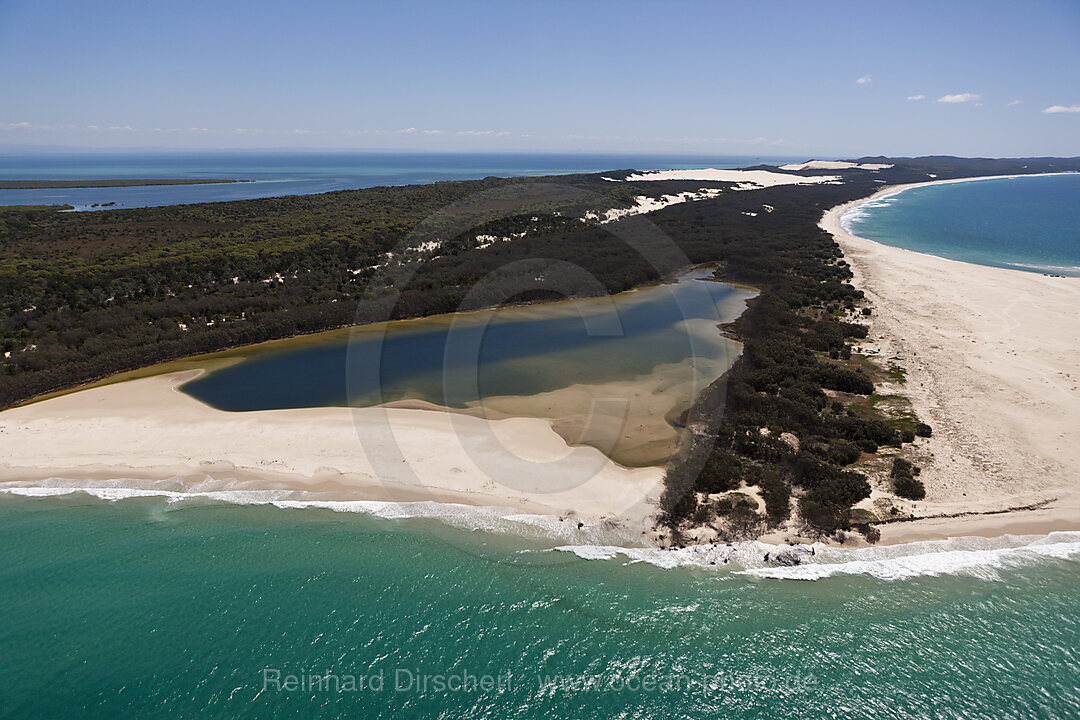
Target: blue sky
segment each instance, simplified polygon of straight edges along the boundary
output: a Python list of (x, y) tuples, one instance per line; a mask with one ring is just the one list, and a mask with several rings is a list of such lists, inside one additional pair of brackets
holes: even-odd
[(462, 151), (619, 151), (841, 156), (869, 154), (1080, 155), (1080, 1), (934, 2), (484, 2), (67, 2), (0, 0), (0, 145), (105, 147), (402, 149)]

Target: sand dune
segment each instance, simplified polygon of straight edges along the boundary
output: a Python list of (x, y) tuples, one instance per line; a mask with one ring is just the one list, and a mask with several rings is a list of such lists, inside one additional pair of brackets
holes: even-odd
[(813, 176), (800, 176), (763, 170), (734, 170), (707, 168), (701, 169), (655, 171), (629, 175), (623, 180), (628, 182), (677, 180), (684, 181), (708, 181), (741, 183), (735, 189), (745, 190), (780, 185), (797, 185), (840, 182), (840, 177), (835, 175)]
[(790, 171), (800, 171), (809, 169), (814, 170), (829, 170), (852, 169), (870, 170), (873, 171), (892, 168), (894, 164), (861, 163), (857, 163), (845, 161), (832, 161), (812, 160), (803, 163), (783, 165), (779, 169)]

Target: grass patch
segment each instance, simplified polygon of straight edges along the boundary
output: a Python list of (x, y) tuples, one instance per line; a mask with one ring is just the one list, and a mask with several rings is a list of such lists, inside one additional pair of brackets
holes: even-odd
[(888, 368), (882, 373), (883, 377), (893, 382), (902, 384), (906, 382), (906, 378), (907, 370), (904, 368), (894, 363), (890, 362)]
[(919, 420), (912, 407), (909, 399), (903, 395), (893, 394), (875, 394), (867, 397), (868, 406), (875, 409), (883, 415), (887, 423), (901, 432), (906, 431), (914, 432), (915, 427)]

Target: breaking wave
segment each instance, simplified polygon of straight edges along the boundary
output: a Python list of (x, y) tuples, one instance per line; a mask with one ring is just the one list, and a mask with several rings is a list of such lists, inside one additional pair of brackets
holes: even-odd
[(114, 480), (112, 484), (88, 487), (57, 477), (38, 485), (0, 484), (0, 494), (35, 498), (83, 495), (106, 502), (153, 498), (163, 499), (171, 506), (192, 506), (216, 503), (271, 506), (283, 509), (321, 509), (335, 512), (361, 514), (389, 520), (430, 519), (458, 529), (481, 531), (563, 543), (552, 550), (570, 553), (584, 560), (644, 563), (663, 569), (694, 568), (763, 579), (812, 581), (841, 576), (865, 576), (891, 581), (930, 576), (957, 575), (999, 581), (1000, 571), (1048, 561), (1080, 561), (1080, 532), (1055, 532), (1048, 535), (1001, 536), (997, 538), (963, 537), (886, 546), (844, 548), (821, 544), (788, 546), (751, 541), (728, 544), (701, 544), (672, 549), (633, 545), (641, 540), (634, 529), (577, 518), (524, 513), (510, 509), (428, 501), (397, 502), (389, 501), (324, 499), (301, 491), (228, 488), (181, 491), (162, 486), (137, 487), (134, 480)]
[(556, 547), (588, 560), (611, 560), (621, 557), (630, 562), (645, 562), (661, 568), (690, 567), (727, 569), (737, 574), (759, 578), (808, 581), (840, 576), (867, 576), (890, 581), (929, 576), (960, 575), (990, 580), (1000, 580), (1000, 571), (1048, 560), (1080, 561), (1080, 532), (1055, 532), (1048, 535), (1004, 536), (996, 538), (967, 537), (850, 549), (824, 545), (794, 546), (803, 552), (787, 555), (791, 565), (776, 565), (777, 555), (791, 552), (787, 546), (768, 545), (760, 542), (745, 542), (728, 545), (700, 545), (668, 550), (656, 548), (636, 548), (594, 545)]
[(571, 516), (563, 517), (526, 513), (509, 508), (491, 507), (429, 501), (392, 501), (321, 499), (313, 493), (287, 490), (223, 489), (180, 491), (162, 487), (133, 487), (134, 481), (114, 480), (114, 484), (92, 487), (72, 484), (62, 479), (52, 478), (44, 484), (31, 486), (0, 482), (0, 494), (36, 498), (84, 495), (101, 501), (114, 502), (137, 499), (163, 499), (171, 506), (191, 506), (219, 503), (250, 506), (263, 505), (284, 509), (321, 509), (335, 512), (361, 514), (388, 520), (431, 519), (455, 528), (505, 534), (550, 541), (583, 543), (598, 542), (631, 542), (635, 539), (631, 531), (612, 523), (599, 523)]

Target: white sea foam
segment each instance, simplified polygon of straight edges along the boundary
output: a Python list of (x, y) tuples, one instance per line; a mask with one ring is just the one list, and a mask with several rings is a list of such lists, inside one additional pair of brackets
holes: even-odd
[(752, 541), (729, 544), (704, 544), (672, 549), (628, 545), (636, 540), (629, 531), (612, 526), (559, 517), (525, 513), (507, 508), (485, 507), (428, 501), (396, 502), (365, 500), (326, 500), (297, 491), (236, 489), (181, 491), (160, 487), (136, 487), (133, 480), (115, 480), (112, 484), (93, 487), (80, 486), (63, 479), (55, 478), (38, 485), (0, 484), (0, 493), (26, 497), (51, 497), (81, 494), (106, 502), (163, 497), (169, 505), (189, 506), (216, 502), (239, 505), (267, 505), (287, 510), (320, 509), (336, 512), (362, 514), (390, 520), (431, 519), (453, 527), (567, 543), (553, 550), (571, 553), (582, 559), (645, 563), (664, 569), (684, 567), (728, 571), (757, 578), (785, 580), (819, 580), (840, 576), (868, 576), (886, 580), (901, 580), (923, 576), (960, 575), (997, 581), (1001, 571), (1052, 559), (1080, 561), (1080, 532), (1057, 532), (1042, 536), (967, 537), (851, 549), (816, 544), (803, 547), (803, 564), (777, 567), (767, 560), (788, 547)]
[(461, 529), (506, 534), (545, 540), (580, 543), (601, 542), (629, 542), (635, 539), (629, 531), (616, 525), (569, 517), (562, 517), (525, 513), (515, 509), (428, 501), (397, 502), (368, 500), (339, 500), (321, 499), (309, 493), (286, 490), (237, 489), (178, 491), (165, 486), (139, 487), (134, 480), (114, 480), (112, 484), (89, 487), (59, 478), (52, 478), (39, 485), (0, 484), (0, 493), (26, 497), (54, 497), (81, 494), (106, 502), (116, 502), (135, 499), (162, 498), (170, 505), (197, 505), (217, 502), (238, 505), (267, 505), (283, 509), (320, 509), (343, 513), (353, 513), (393, 520), (428, 519)]
[(944, 540), (851, 549), (833, 547), (818, 543), (808, 548), (814, 552), (801, 564), (792, 566), (773, 566), (766, 559), (786, 547), (754, 542), (744, 542), (731, 545), (699, 545), (675, 549), (643, 548), (591, 545), (562, 546), (556, 549), (590, 560), (610, 560), (622, 557), (631, 562), (644, 562), (666, 569), (689, 566), (710, 569), (728, 569), (738, 574), (761, 578), (789, 580), (820, 580), (828, 577), (862, 575), (887, 580), (901, 580), (923, 576), (962, 575), (994, 580), (1000, 579), (999, 570), (1026, 565), (1049, 559), (1080, 560), (1080, 532), (1057, 532), (1044, 536), (1005, 536), (998, 538), (963, 537)]
[(764, 557), (768, 554), (783, 549), (777, 546), (756, 542), (741, 542), (728, 545), (724, 544), (693, 545), (672, 549), (649, 547), (626, 547), (607, 545), (572, 545), (557, 547), (556, 551), (569, 552), (588, 560), (611, 560), (621, 556), (631, 563), (643, 562), (665, 569), (680, 567), (699, 567), (703, 568), (726, 567), (733, 568), (759, 567), (765, 564)]
[(1005, 263), (1010, 266), (1037, 270), (1050, 273), (1063, 273), (1080, 274), (1080, 266), (1070, 265), (1058, 265), (1036, 264), (1013, 262)]
[(843, 213), (839, 220), (841, 227), (848, 232), (854, 234), (851, 226), (852, 222), (859, 222), (869, 217), (873, 209), (885, 207), (892, 205), (897, 199), (899, 191), (895, 194), (881, 196), (874, 199), (856, 203)]
[(806, 580), (814, 580), (843, 575), (865, 575), (886, 580), (901, 580), (923, 576), (962, 575), (994, 580), (1000, 579), (999, 570), (1027, 565), (1046, 559), (1072, 560), (1080, 558), (1080, 533), (1053, 533), (1048, 536), (1009, 536), (994, 539), (964, 538), (853, 550), (823, 548), (809, 563), (791, 567), (764, 567), (745, 570), (745, 574), (763, 578)]

